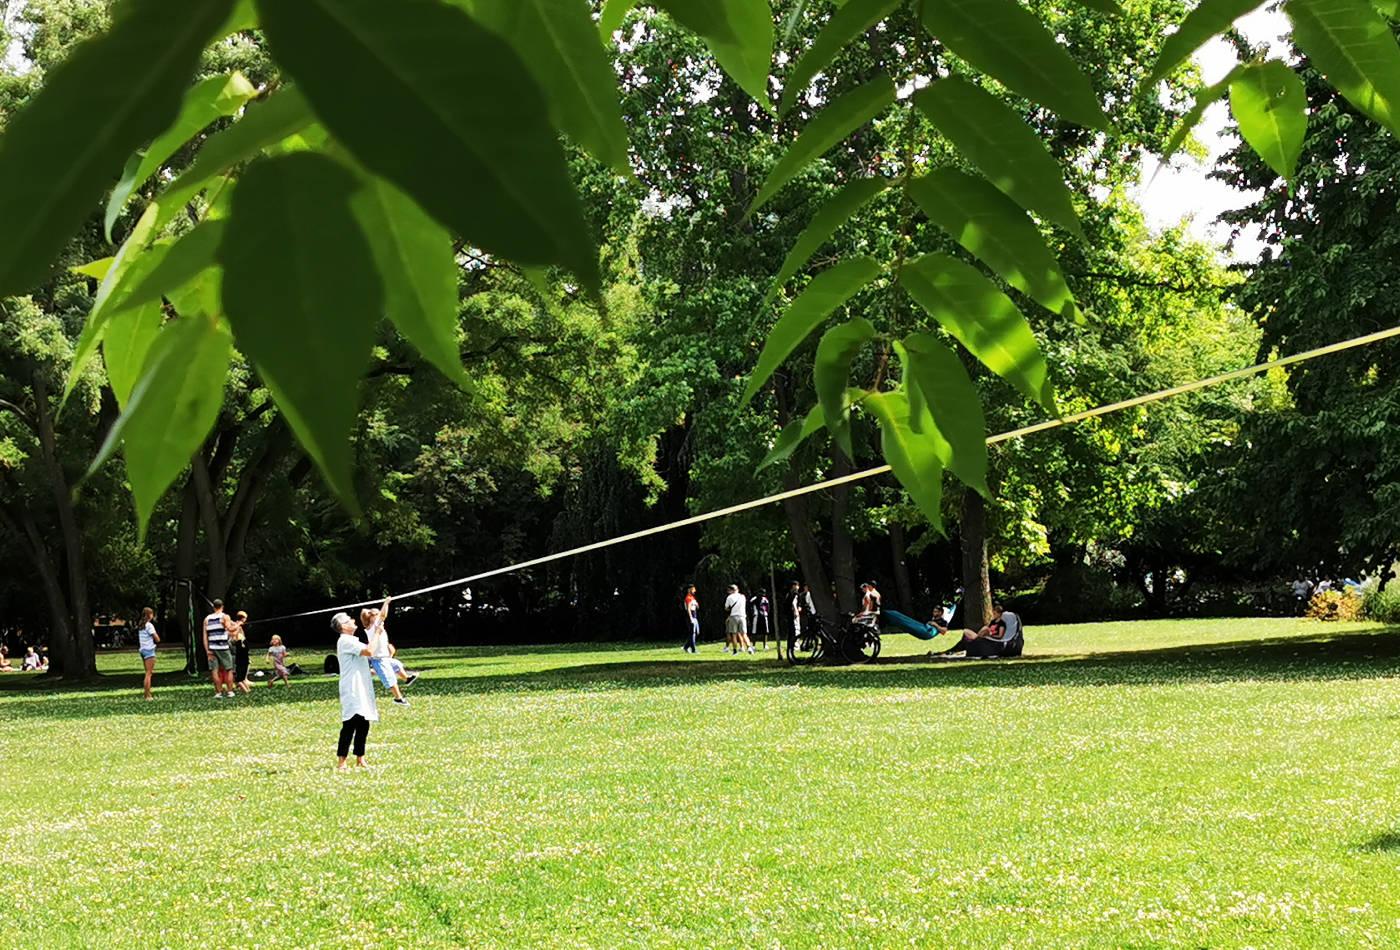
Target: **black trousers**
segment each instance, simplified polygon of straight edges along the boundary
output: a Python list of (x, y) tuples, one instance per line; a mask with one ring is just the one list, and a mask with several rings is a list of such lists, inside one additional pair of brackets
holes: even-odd
[(370, 726), (370, 722), (363, 716), (357, 714), (342, 722), (337, 748), (337, 757), (346, 758), (350, 750), (353, 737), (353, 748), (355, 756), (360, 757), (364, 756), (367, 738)]

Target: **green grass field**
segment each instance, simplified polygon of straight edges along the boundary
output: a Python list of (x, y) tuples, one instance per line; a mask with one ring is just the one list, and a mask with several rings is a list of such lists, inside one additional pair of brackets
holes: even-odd
[[(924, 662), (916, 640), (890, 636), (882, 662), (865, 668), (786, 669), (769, 657), (729, 659), (712, 643), (695, 659), (675, 649), (596, 646), (406, 652), (425, 671), (406, 710), (382, 702), (365, 772), (332, 772), (339, 712), (333, 679), (316, 675), (225, 704), (179, 674), (178, 648), (162, 655), (155, 703), (141, 703), (135, 654), (102, 656), (106, 682), (86, 692), (51, 692), (33, 675), (0, 676), (0, 875), (6, 903), (3, 946), (803, 947), (870, 946), (1397, 946), (1400, 928), (1400, 630), (1253, 619), (1030, 628), (1027, 660)], [(328, 651), (301, 649), (307, 667)]]

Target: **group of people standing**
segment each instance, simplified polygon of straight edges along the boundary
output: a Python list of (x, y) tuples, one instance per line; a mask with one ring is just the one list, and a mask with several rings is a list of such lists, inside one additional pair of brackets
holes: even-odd
[[(725, 618), (725, 652), (734, 655), (755, 653), (754, 640), (760, 640), (766, 650), (768, 638), (775, 638), (772, 623), (772, 605), (766, 594), (760, 592), (751, 598), (745, 595), (737, 584), (730, 584), (727, 589), (724, 602)], [(683, 645), (683, 652), (698, 653), (697, 643), (700, 630), (699, 603), (694, 585), (688, 585), (682, 603), (689, 636)]]
[[(249, 621), (248, 614), (242, 610), (231, 616), (225, 612), (222, 600), (216, 598), (211, 604), (212, 612), (204, 618), (203, 644), (209, 663), (216, 699), (233, 699), (236, 688), (245, 693), (251, 692), (252, 684), (249, 678), (250, 659), (249, 644), (245, 628)], [(269, 687), (280, 679), (286, 687), (291, 685), (287, 663), (288, 652), (279, 635), (271, 638), (267, 655), (273, 666), (273, 675), (269, 682)], [(150, 627), (152, 637), (158, 642), (147, 616), (143, 615), (141, 651), (147, 666), (147, 682), (148, 688), (156, 648), (153, 643), (147, 656), (144, 636), (146, 629)], [(153, 613), (147, 607), (145, 613)]]

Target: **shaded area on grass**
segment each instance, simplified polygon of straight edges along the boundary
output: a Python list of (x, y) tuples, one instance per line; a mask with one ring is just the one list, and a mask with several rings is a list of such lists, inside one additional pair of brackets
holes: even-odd
[[(1119, 652), (1034, 655), (1015, 660), (930, 659), (923, 655), (887, 657), (865, 666), (787, 667), (771, 656), (766, 661), (720, 658), (635, 659), (558, 665), (541, 669), (492, 671), (501, 658), (566, 658), (571, 648), (500, 648), (466, 653), (469, 663), (454, 662), (434, 675), (433, 655), (445, 661), (448, 651), (425, 651), (417, 668), (425, 674), (410, 691), (411, 696), (512, 692), (601, 691), (662, 688), (719, 682), (739, 682), (764, 687), (925, 689), (995, 687), (1152, 685), (1200, 681), (1220, 682), (1353, 679), (1400, 673), (1400, 627), (1332, 635), (1274, 637)], [(0, 719), (33, 717), (82, 719), (111, 715), (136, 715), (203, 706), (211, 711), (249, 706), (334, 702), (336, 678), (315, 673), (295, 680), (293, 688), (260, 686), (249, 696), (215, 702), (208, 684), (176, 673), (162, 673), (162, 702), (140, 702), (141, 673), (107, 674), (96, 681), (68, 687), (58, 682), (0, 680), (0, 697), (35, 699), (17, 705), (0, 702)], [(618, 653), (634, 653), (635, 644), (617, 645)], [(587, 653), (605, 652), (590, 644)]]

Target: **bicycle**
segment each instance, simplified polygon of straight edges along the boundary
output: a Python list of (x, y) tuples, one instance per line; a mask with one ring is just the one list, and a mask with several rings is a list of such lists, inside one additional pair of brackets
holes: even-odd
[(852, 615), (847, 615), (844, 623), (839, 630), (819, 615), (804, 617), (800, 634), (788, 639), (787, 658), (789, 663), (795, 665), (808, 665), (827, 659), (837, 662), (859, 663), (868, 662), (878, 657), (881, 647), (879, 628), (871, 624), (853, 621)]

